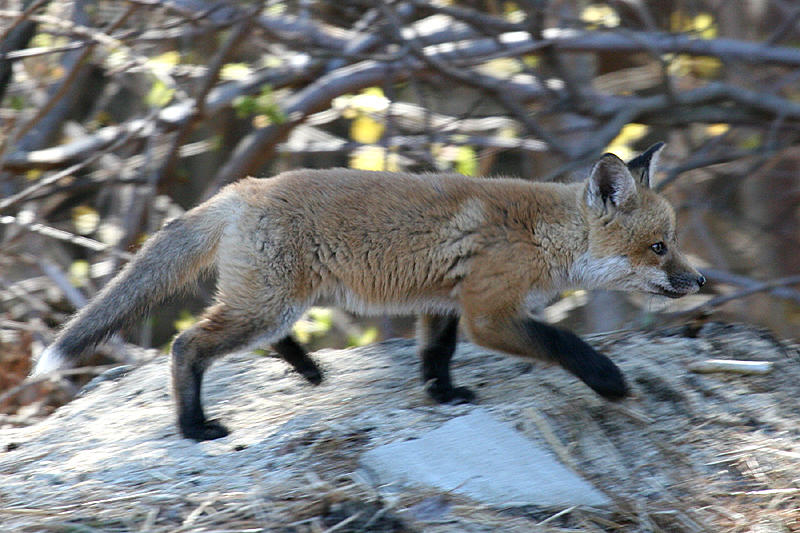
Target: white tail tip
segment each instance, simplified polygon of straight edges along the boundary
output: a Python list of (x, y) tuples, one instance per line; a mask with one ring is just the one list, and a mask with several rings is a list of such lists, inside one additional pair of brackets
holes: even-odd
[(63, 354), (54, 344), (46, 348), (41, 354), (31, 374), (31, 377), (36, 377), (48, 374), (65, 366), (66, 360)]

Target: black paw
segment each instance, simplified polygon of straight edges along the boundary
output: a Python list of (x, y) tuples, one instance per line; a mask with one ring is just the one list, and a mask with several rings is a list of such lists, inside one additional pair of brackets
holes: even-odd
[(198, 441), (213, 440), (227, 436), (229, 433), (228, 429), (223, 425), (215, 420), (210, 420), (197, 424), (190, 425), (186, 424), (181, 425), (180, 430), (183, 436)]
[(609, 400), (614, 401), (622, 400), (629, 395), (630, 390), (622, 373), (617, 366), (613, 364), (607, 365), (603, 365), (594, 372), (582, 377), (586, 384), (601, 396)]
[(461, 387), (443, 386), (434, 381), (428, 383), (425, 388), (427, 395), (438, 403), (452, 403), (456, 404), (467, 403), (473, 403), (476, 398), (476, 394), (466, 387)]
[(297, 369), (298, 373), (302, 375), (307, 381), (313, 385), (319, 385), (323, 380), (323, 375), (319, 368), (315, 366)]

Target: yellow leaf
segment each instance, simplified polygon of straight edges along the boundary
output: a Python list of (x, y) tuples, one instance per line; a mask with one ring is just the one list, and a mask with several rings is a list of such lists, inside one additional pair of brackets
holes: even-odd
[(119, 243), (123, 238), (125, 233), (123, 229), (119, 224), (112, 222), (103, 222), (99, 224), (97, 231), (97, 238), (102, 242), (108, 245), (113, 246)]
[(604, 28), (610, 28), (619, 26), (620, 22), (620, 18), (617, 12), (610, 6), (603, 4), (591, 4), (582, 10), (580, 17), (591, 29)]
[(350, 161), (350, 167), (354, 169), (369, 170), (379, 171), (378, 170), (398, 171), (399, 167), (397, 154), (391, 153), (387, 154), (385, 148), (378, 146), (365, 146), (356, 150), (351, 154)]
[(478, 71), (485, 74), (498, 77), (509, 77), (522, 71), (522, 66), (517, 58), (498, 58), (485, 62), (477, 67)]
[(352, 121), (350, 131), (350, 135), (353, 141), (365, 144), (371, 144), (377, 142), (381, 137), (385, 128), (383, 124), (371, 118), (370, 116), (361, 114)]
[(616, 138), (612, 140), (610, 144), (606, 147), (606, 151), (613, 153), (624, 160), (630, 159), (634, 154), (631, 145), (646, 135), (649, 129), (646, 125), (635, 123), (629, 123), (624, 126)]
[(714, 39), (717, 35), (717, 29), (712, 16), (707, 13), (700, 13), (693, 19), (693, 30), (698, 33), (701, 38), (706, 39)]
[(76, 287), (82, 287), (86, 286), (89, 280), (90, 268), (88, 261), (84, 260), (76, 260), (70, 265), (68, 273), (69, 280), (72, 285)]
[(704, 78), (712, 78), (716, 76), (722, 67), (721, 61), (715, 57), (703, 56), (699, 56), (695, 57), (684, 54), (680, 54), (670, 61), (668, 67), (669, 74), (684, 76), (694, 75)]
[(42, 176), (43, 172), (42, 170), (38, 169), (30, 169), (32, 170), (28, 170), (25, 174), (26, 179), (30, 181), (34, 181), (38, 179)]
[(706, 131), (709, 135), (714, 136), (724, 135), (723, 134), (730, 130), (730, 125), (723, 123), (719, 123), (717, 124), (711, 124), (706, 127)]
[(334, 98), (331, 102), (332, 109), (339, 111), (344, 119), (355, 119), (359, 114), (352, 106), (353, 95), (347, 94)]
[(242, 80), (248, 77), (251, 73), (250, 67), (244, 63), (229, 63), (222, 66), (219, 77), (223, 80)]
[(715, 57), (705, 56), (693, 57), (693, 72), (704, 78), (711, 78), (716, 77), (722, 67), (722, 61)]
[(296, 322), (292, 328), (292, 334), (298, 342), (304, 344), (308, 343), (311, 337), (310, 328), (309, 322), (301, 319)]
[(39, 47), (48, 48), (54, 46), (55, 42), (55, 39), (53, 35), (49, 33), (38, 33), (34, 35), (30, 42), (30, 47)]
[(681, 10), (676, 10), (670, 14), (670, 29), (674, 32), (687, 32), (695, 34), (698, 37), (704, 39), (714, 39), (717, 35), (717, 28), (712, 15), (708, 13), (702, 12), (693, 16), (688, 14)]
[(503, 5), (503, 14), (506, 19), (511, 22), (519, 23), (525, 21), (525, 12), (518, 6), (516, 2), (506, 1)]
[(172, 50), (148, 59), (147, 62), (151, 68), (170, 68), (176, 66), (180, 61), (180, 56), (179, 52)]
[(522, 56), (522, 60), (525, 66), (529, 68), (537, 68), (540, 64), (541, 60), (539, 56), (534, 54), (529, 54)]
[(72, 208), (72, 220), (76, 230), (76, 232), (82, 235), (87, 235), (93, 233), (97, 228), (100, 222), (100, 214), (93, 208), (88, 206), (83, 205)]

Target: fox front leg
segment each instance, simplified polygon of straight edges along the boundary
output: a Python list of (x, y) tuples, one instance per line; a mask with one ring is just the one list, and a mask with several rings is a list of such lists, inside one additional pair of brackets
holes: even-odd
[(323, 374), (316, 362), (311, 358), (303, 348), (290, 334), (270, 345), (276, 352), (312, 385), (319, 385), (323, 379)]
[(535, 358), (557, 363), (582, 381), (599, 395), (610, 400), (618, 400), (628, 396), (629, 388), (621, 371), (613, 361), (593, 348), (573, 333), (537, 321), (527, 317), (467, 316), (466, 326), (473, 341), (483, 346), (519, 356)]

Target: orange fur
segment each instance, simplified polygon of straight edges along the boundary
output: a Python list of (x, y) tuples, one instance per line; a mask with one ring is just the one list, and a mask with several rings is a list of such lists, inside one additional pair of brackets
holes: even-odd
[[(317, 302), (330, 302), (358, 313), (419, 313), (430, 317), (420, 323), (445, 339), (447, 356), (440, 359), (428, 348), (426, 373), (443, 380), (444, 398), (451, 392), (447, 367), (454, 344), (454, 324), (436, 317), (463, 315), (466, 331), (476, 343), (520, 355), (550, 358), (553, 351), (577, 342), (525, 321), (533, 304), (540, 304), (558, 292), (575, 287), (638, 290), (675, 297), (696, 291), (704, 280), (679, 252), (675, 236), (675, 215), (666, 201), (649, 188), (652, 158), (661, 147), (655, 147), (628, 165), (608, 154), (596, 164), (588, 181), (571, 184), (538, 183), (513, 179), (482, 179), (450, 174), (417, 174), (361, 171), (342, 169), (289, 171), (270, 179), (248, 178), (228, 186), (216, 196), (166, 226), (107, 288), (72, 320), (40, 362), (40, 370), (72, 358), (122, 324), (136, 317), (214, 264), (218, 274), (216, 302), (196, 325), (179, 336), (173, 345), (173, 382), (183, 434), (199, 439), (225, 435), (224, 428), (206, 420), (198, 398), (203, 372), (214, 357), (253, 343), (278, 343), (289, 361), (312, 381), (322, 377), (300, 348), (284, 338), (305, 309)], [(573, 362), (561, 363), (589, 383)], [(532, 341), (538, 335), (553, 336), (549, 344)]]

